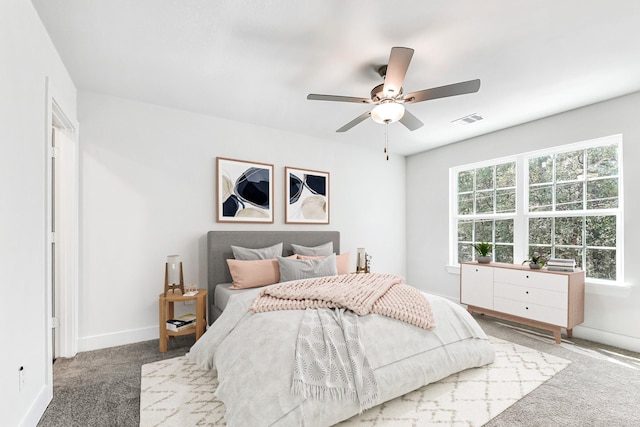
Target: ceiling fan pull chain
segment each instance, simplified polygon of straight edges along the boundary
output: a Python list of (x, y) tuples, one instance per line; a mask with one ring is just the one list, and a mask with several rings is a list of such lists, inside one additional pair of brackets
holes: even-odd
[(386, 158), (387, 162), (389, 160), (388, 147), (388, 131), (389, 123), (386, 123), (385, 128), (385, 142), (384, 153), (386, 154)]

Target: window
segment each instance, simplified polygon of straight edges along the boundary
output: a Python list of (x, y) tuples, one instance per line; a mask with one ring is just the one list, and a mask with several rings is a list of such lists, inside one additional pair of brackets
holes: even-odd
[(585, 271), (589, 279), (616, 281), (621, 278), (622, 195), (621, 170), (622, 135), (609, 137), (516, 156), (452, 169), (452, 187), (454, 204), (452, 222), (458, 242), (452, 250), (453, 260), (460, 262), (475, 259), (473, 244), (484, 241), (494, 244), (494, 261), (516, 263), (535, 251), (548, 258), (572, 258)]
[(513, 262), (513, 226), (516, 209), (516, 165), (513, 161), (463, 170), (457, 172), (457, 180), (458, 244), (457, 251), (459, 261), (475, 259), (473, 243), (488, 242), (493, 244), (494, 250), (493, 259), (502, 262)]

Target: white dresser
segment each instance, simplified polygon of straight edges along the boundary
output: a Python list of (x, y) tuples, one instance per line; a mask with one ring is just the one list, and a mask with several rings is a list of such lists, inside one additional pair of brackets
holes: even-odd
[(533, 270), (526, 266), (502, 263), (479, 264), (475, 262), (461, 264), (460, 285), (460, 302), (467, 305), (470, 313), (476, 312), (552, 331), (556, 342), (561, 343), (561, 328), (566, 328), (568, 337), (572, 337), (572, 328), (584, 321), (584, 271), (561, 272), (542, 270)]

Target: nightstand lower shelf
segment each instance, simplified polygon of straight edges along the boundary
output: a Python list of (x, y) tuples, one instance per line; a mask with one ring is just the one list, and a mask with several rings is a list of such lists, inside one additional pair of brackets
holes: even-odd
[[(187, 296), (183, 296), (178, 290), (175, 294), (170, 292), (165, 297), (164, 293), (159, 295), (159, 352), (167, 352), (167, 340), (175, 336), (179, 336), (191, 334), (195, 334), (196, 341), (203, 335), (206, 329), (207, 320), (206, 305), (206, 299), (208, 291), (204, 289), (199, 289), (197, 295)], [(174, 317), (174, 302), (195, 301), (196, 317), (196, 322), (195, 326), (179, 331), (174, 331), (166, 329), (166, 321)]]

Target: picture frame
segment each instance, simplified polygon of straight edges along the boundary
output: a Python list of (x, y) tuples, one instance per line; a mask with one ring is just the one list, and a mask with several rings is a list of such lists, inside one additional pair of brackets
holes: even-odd
[(273, 164), (217, 157), (216, 162), (216, 213), (217, 222), (242, 223), (274, 223), (273, 197), (273, 174), (274, 168)]
[(330, 176), (329, 172), (307, 169), (288, 167), (285, 167), (285, 223), (290, 224), (329, 224), (330, 220)]

